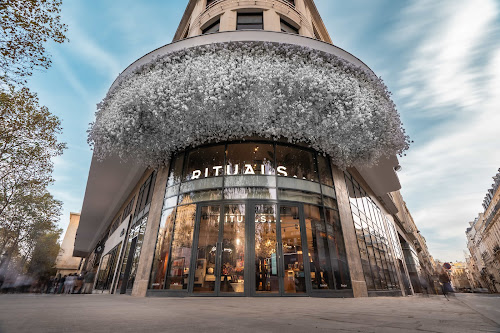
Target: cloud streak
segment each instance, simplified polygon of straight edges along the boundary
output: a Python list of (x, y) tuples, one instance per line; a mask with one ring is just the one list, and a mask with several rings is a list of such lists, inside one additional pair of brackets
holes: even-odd
[[(420, 118), (432, 126), (432, 130), (421, 129), (426, 135), (416, 134), (417, 142), (403, 161), (404, 171), (401, 175), (403, 192), (417, 223), (427, 237), (431, 251), (435, 256), (450, 260), (462, 259), (466, 241), (464, 232), (468, 224), (481, 210), (481, 202), (494, 174), (500, 165), (500, 157), (498, 127), (500, 116), (498, 111), (500, 84), (500, 39), (496, 28), (499, 12), (498, 4), (492, 0), (462, 1), (446, 1), (432, 4), (426, 0), (422, 0), (414, 3), (405, 11), (400, 24), (418, 27), (422, 17), (427, 27), (419, 33), (410, 28), (408, 34), (414, 43), (414, 48), (400, 79), (400, 93), (406, 103), (402, 108), (406, 111), (411, 111), (413, 119)], [(443, 248), (443, 242), (449, 245)]]

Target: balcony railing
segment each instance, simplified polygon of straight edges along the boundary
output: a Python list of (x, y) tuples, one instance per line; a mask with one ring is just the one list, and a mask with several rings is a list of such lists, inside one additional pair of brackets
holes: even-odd
[(235, 7), (241, 8), (245, 8), (245, 6), (268, 8), (272, 8), (285, 13), (291, 17), (289, 18), (296, 20), (300, 25), (306, 27), (310, 32), (314, 32), (312, 26), (302, 13), (296, 10), (295, 3), (293, 0), (212, 0), (208, 0), (206, 9), (193, 21), (199, 26), (228, 9), (231, 9)]

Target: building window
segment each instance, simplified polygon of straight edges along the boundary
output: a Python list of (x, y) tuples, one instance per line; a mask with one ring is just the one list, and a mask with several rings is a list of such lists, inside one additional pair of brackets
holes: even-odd
[(365, 278), (368, 290), (395, 290), (400, 289), (395, 263), (401, 251), (398, 244), (394, 244), (393, 235), (390, 234), (390, 225), (387, 219), (376, 204), (354, 178), (349, 173), (345, 172), (345, 178), (348, 189), (351, 209)]
[(136, 205), (135, 214), (133, 214), (137, 217), (151, 201), (154, 188), (154, 184), (156, 179), (156, 171), (152, 171), (154, 172), (152, 173), (141, 187), (139, 193)]
[(205, 6), (209, 7), (209, 6), (219, 0), (207, 0), (207, 5)]
[(282, 19), (280, 20), (281, 30), (283, 32), (289, 33), (296, 34), (300, 33), (299, 32), (298, 29), (289, 23)]
[(219, 32), (220, 28), (220, 19), (219, 19), (215, 21), (215, 22), (203, 29), (202, 30), (202, 34), (206, 34)]
[(261, 12), (259, 13), (238, 13), (237, 20), (237, 30), (263, 30), (263, 13)]

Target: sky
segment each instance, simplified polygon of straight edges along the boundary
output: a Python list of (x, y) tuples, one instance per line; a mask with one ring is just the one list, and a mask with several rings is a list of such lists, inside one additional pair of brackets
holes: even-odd
[[(399, 172), (403, 197), (433, 256), (444, 261), (463, 260), (466, 247), (465, 229), (483, 209), (481, 204), (500, 165), (500, 3), (495, 0), (349, 0), (315, 0), (316, 4), (334, 44), (357, 56), (382, 78), (392, 93), (406, 130), (414, 142), (406, 155), (399, 160), (403, 170)], [(62, 120), (63, 133), (59, 139), (69, 145), (64, 155), (55, 159), (54, 183), (50, 192), (64, 203), (60, 226), (65, 229), (69, 222), (69, 213), (81, 211), (92, 153), (87, 141), (87, 130), (94, 117), (96, 106), (103, 98), (114, 80), (128, 65), (149, 52), (171, 42), (188, 0), (147, 0), (143, 1), (121, 0), (63, 0), (62, 19), (68, 26), (69, 43), (47, 45), (53, 61), (51, 69), (35, 73), (29, 87), (38, 93), (41, 103)]]

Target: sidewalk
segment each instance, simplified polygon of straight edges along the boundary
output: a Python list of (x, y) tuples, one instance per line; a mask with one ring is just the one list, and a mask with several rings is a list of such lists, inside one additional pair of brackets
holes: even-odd
[(298, 298), (292, 297), (278, 298), (135, 298), (130, 296), (118, 295), (0, 295), (0, 333), (21, 332), (221, 332), (392, 332), (500, 332), (500, 325), (477, 311), (476, 306), (500, 308), (500, 297), (483, 298), (472, 295), (451, 297), (449, 302), (443, 296), (421, 297), (417, 296), (392, 298), (383, 297), (356, 299)]

